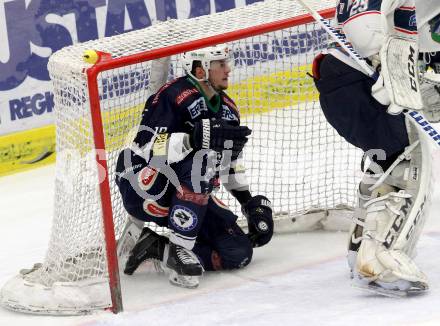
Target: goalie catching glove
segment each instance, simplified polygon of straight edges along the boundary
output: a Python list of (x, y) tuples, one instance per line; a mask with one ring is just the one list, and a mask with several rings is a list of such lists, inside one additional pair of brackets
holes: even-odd
[(231, 125), (225, 121), (216, 119), (211, 120), (207, 119), (202, 119), (202, 120), (195, 122), (194, 128), (191, 139), (191, 146), (195, 149), (211, 149), (217, 152), (221, 152), (225, 150), (232, 150), (232, 160), (236, 160), (239, 155), (242, 151), (252, 131), (247, 126), (237, 126)]
[(266, 197), (261, 195), (258, 195), (251, 198), (247, 203), (242, 206), (242, 211), (246, 218), (248, 222), (248, 227), (249, 231), (248, 236), (254, 248), (262, 246), (266, 244), (271, 240), (273, 233), (274, 226), (273, 221), (271, 203)]

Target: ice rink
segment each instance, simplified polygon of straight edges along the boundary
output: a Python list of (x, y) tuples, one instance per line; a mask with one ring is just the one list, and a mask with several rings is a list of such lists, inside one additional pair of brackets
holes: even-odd
[[(167, 277), (156, 273), (151, 265), (145, 264), (131, 278), (122, 274), (122, 286), (125, 312), (116, 316), (106, 311), (80, 317), (50, 317), (15, 313), (0, 308), (0, 325), (193, 325), (395, 325), (440, 325), (440, 263), (437, 255), (440, 248), (440, 222), (437, 216), (440, 206), (440, 194), (435, 191), (430, 217), (418, 247), (417, 263), (429, 277), (431, 289), (426, 295), (409, 298), (391, 298), (374, 295), (351, 287), (345, 256), (346, 234), (342, 232), (317, 232), (277, 235), (268, 246), (255, 250), (253, 263), (243, 270), (232, 272), (206, 273), (198, 289), (192, 290), (177, 288), (168, 283)], [(19, 269), (31, 267), (33, 263), (42, 261), (48, 244), (52, 214), (54, 165), (19, 174), (0, 178), (0, 205), (1, 209), (0, 248), (0, 283), (2, 284), (17, 273)]]

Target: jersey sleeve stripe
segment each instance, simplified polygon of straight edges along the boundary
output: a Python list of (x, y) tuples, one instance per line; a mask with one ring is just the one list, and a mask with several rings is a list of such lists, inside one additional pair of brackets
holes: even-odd
[(419, 33), (416, 31), (412, 31), (404, 29), (399, 27), (395, 27), (395, 30), (402, 33), (412, 35), (416, 35)]
[(401, 10), (415, 11), (416, 8), (414, 7), (407, 6), (404, 6), (397, 8)]

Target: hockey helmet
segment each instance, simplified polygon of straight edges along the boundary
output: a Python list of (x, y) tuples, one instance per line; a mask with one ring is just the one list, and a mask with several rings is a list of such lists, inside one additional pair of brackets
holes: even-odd
[(220, 44), (210, 47), (203, 48), (183, 53), (181, 56), (181, 60), (183, 68), (187, 74), (194, 78), (198, 80), (192, 73), (192, 70), (194, 61), (200, 61), (202, 67), (206, 73), (206, 77), (204, 80), (209, 80), (209, 71), (210, 65), (212, 61), (223, 60), (230, 60), (230, 50), (226, 44)]

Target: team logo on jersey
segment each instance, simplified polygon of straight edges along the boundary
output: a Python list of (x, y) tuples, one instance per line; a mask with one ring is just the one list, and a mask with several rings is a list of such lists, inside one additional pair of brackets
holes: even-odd
[(186, 207), (179, 205), (175, 205), (171, 213), (171, 219), (170, 217), (171, 224), (175, 226), (177, 230), (184, 231), (190, 231), (194, 229), (196, 227), (198, 219), (196, 214), (190, 209)]
[(238, 121), (238, 117), (234, 114), (228, 106), (224, 105), (222, 105), (222, 119), (229, 121)]
[(141, 189), (145, 191), (148, 191), (152, 186), (157, 178), (158, 174), (157, 170), (149, 166), (146, 166), (139, 172), (138, 177), (138, 183)]
[(167, 217), (169, 212), (169, 208), (167, 207), (163, 207), (156, 202), (148, 199), (144, 201), (143, 206), (144, 211), (148, 214), (155, 217)]
[(409, 26), (413, 27), (417, 27), (416, 15), (414, 12), (414, 14), (410, 16), (409, 21)]
[(201, 114), (202, 111), (207, 111), (207, 106), (205, 102), (204, 98), (201, 97), (193, 102), (192, 104), (187, 107), (188, 110), (192, 119), (196, 118), (197, 117)]

